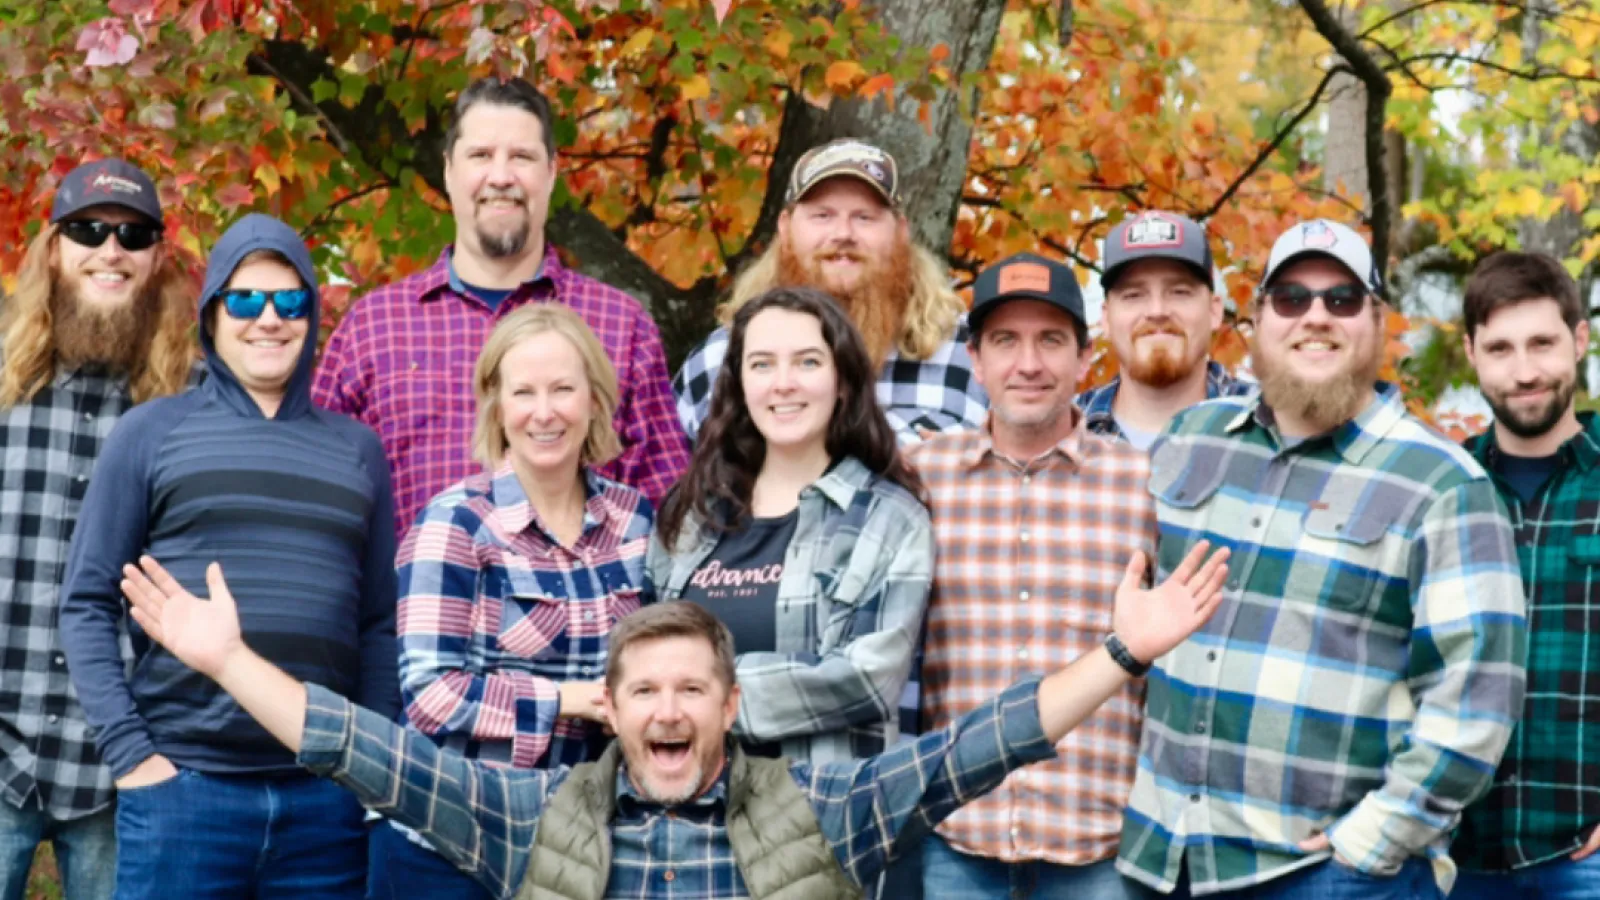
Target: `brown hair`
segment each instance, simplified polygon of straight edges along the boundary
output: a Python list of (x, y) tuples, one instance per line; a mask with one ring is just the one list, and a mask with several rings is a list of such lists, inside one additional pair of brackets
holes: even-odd
[[(17, 290), (7, 299), (0, 320), (0, 361), (0, 408), (9, 408), (32, 400), (53, 377), (58, 360), (54, 341), (54, 318), (50, 303), (56, 287), (55, 246), (59, 234), (57, 225), (48, 226), (30, 243), (17, 277)], [(130, 398), (136, 403), (181, 392), (187, 384), (197, 353), (188, 333), (194, 318), (197, 285), (191, 274), (185, 271), (174, 250), (162, 244), (162, 258), (152, 273), (143, 295), (133, 302), (156, 304), (148, 349), (129, 373)]]
[(664, 546), (672, 550), (690, 512), (712, 527), (724, 531), (739, 528), (748, 515), (755, 480), (764, 462), (767, 443), (750, 416), (742, 385), (742, 361), (746, 330), (756, 315), (771, 308), (809, 314), (820, 322), (823, 339), (832, 353), (837, 376), (838, 396), (824, 441), (830, 460), (854, 457), (869, 469), (927, 502), (920, 477), (899, 452), (896, 437), (876, 399), (876, 374), (859, 331), (829, 295), (814, 288), (782, 287), (757, 296), (738, 310), (730, 328), (727, 350), (714, 387), (709, 412), (697, 440), (688, 470), (664, 502), (656, 525)]
[(716, 678), (730, 690), (735, 681), (735, 650), (731, 632), (722, 622), (698, 604), (687, 601), (672, 601), (646, 606), (623, 618), (610, 633), (605, 679), (606, 688), (615, 692), (622, 675), (622, 655), (628, 646), (638, 643), (680, 637), (704, 639), (713, 650)]
[(1467, 336), (1470, 341), (1496, 310), (1540, 298), (1548, 298), (1555, 301), (1567, 326), (1573, 330), (1586, 319), (1580, 298), (1578, 285), (1558, 260), (1545, 254), (1510, 251), (1493, 253), (1478, 264), (1466, 283), (1463, 310)]
[[(903, 357), (915, 360), (927, 360), (939, 350), (956, 330), (958, 319), (967, 306), (952, 287), (948, 267), (931, 252), (912, 241), (910, 248), (911, 262), (911, 293), (906, 306), (904, 322), (894, 345)], [(720, 324), (729, 325), (737, 312), (753, 299), (779, 287), (779, 241), (775, 240), (764, 253), (738, 276), (727, 299), (718, 306), (717, 315)]]
[(597, 337), (579, 315), (567, 307), (556, 304), (526, 305), (506, 316), (492, 331), (481, 349), (476, 365), (474, 379), (477, 415), (472, 444), (474, 457), (491, 470), (499, 465), (507, 450), (499, 398), (501, 383), (500, 367), (506, 355), (523, 341), (543, 333), (553, 332), (567, 339), (579, 354), (588, 381), (594, 408), (579, 460), (583, 465), (603, 465), (621, 454), (621, 444), (612, 422), (618, 403), (618, 381), (612, 365)]

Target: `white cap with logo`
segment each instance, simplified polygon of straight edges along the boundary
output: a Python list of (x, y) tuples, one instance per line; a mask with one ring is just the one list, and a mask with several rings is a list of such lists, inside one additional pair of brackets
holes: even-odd
[(1371, 248), (1364, 238), (1349, 226), (1326, 219), (1319, 219), (1296, 224), (1281, 235), (1273, 245), (1261, 285), (1264, 290), (1283, 268), (1296, 260), (1310, 256), (1321, 256), (1333, 259), (1349, 270), (1368, 291), (1381, 297), (1383, 293), (1383, 285), (1375, 265)]

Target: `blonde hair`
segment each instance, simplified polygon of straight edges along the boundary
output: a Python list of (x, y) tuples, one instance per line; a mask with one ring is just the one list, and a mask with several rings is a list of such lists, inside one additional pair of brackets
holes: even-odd
[[(957, 322), (967, 306), (951, 286), (948, 267), (929, 251), (913, 242), (910, 247), (912, 282), (903, 320), (895, 345), (901, 355), (914, 360), (927, 360), (955, 335)], [(780, 236), (749, 266), (738, 276), (728, 297), (717, 308), (719, 324), (728, 325), (737, 311), (753, 298), (779, 286), (779, 246)]]
[[(0, 362), (0, 409), (31, 401), (53, 378), (57, 363), (51, 302), (56, 280), (52, 262), (59, 229), (50, 224), (30, 244), (17, 277), (15, 293), (5, 300), (4, 310), (0, 314)], [(172, 249), (162, 245), (162, 259), (152, 273), (145, 295), (134, 300), (141, 303), (154, 296), (157, 308), (146, 354), (129, 373), (130, 394), (134, 404), (177, 393), (186, 388), (197, 353), (189, 337), (198, 290), (193, 278), (184, 270)]]
[(527, 305), (505, 317), (489, 335), (476, 362), (474, 380), (477, 414), (472, 446), (474, 457), (490, 469), (497, 467), (505, 456), (507, 449), (499, 398), (501, 383), (500, 367), (507, 354), (517, 345), (540, 334), (553, 332), (567, 339), (579, 354), (588, 381), (594, 409), (580, 456), (582, 465), (603, 465), (621, 454), (621, 444), (613, 424), (618, 398), (617, 375), (599, 340), (580, 316), (567, 307), (554, 304)]

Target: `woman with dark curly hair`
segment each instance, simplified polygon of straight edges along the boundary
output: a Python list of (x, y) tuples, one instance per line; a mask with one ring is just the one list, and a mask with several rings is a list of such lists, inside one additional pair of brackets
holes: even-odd
[(732, 321), (728, 353), (688, 472), (664, 503), (648, 556), (647, 574), (660, 600), (692, 599), (723, 619), (734, 635), (742, 699), (734, 731), (748, 752), (820, 763), (878, 754), (900, 735), (897, 711), (916, 654), (933, 568), (933, 534), (920, 480), (899, 454), (894, 434), (874, 396), (875, 374), (860, 334), (830, 297), (812, 288), (777, 288), (745, 303)]

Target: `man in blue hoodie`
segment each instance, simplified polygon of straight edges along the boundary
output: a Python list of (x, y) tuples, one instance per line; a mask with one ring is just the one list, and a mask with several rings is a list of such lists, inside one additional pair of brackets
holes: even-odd
[(200, 301), (200, 335), (210, 374), (201, 386), (179, 396), (144, 404), (125, 416), (109, 436), (88, 489), (69, 559), (60, 617), (69, 670), (105, 762), (117, 780), (117, 897), (122, 898), (358, 898), (364, 890), (366, 855), (361, 806), (348, 794), (303, 772), (284, 749), (228, 696), (133, 628), (134, 660), (130, 675), (118, 651), (118, 631), (124, 617), (119, 568), (143, 553), (157, 554), (183, 583), (200, 590), (208, 563), (221, 562), (237, 583), (249, 583), (252, 602), (240, 610), (246, 643), (298, 677), (334, 685), (337, 692), (392, 719), (398, 710), (395, 642), (394, 523), (387, 465), (377, 436), (355, 420), (314, 407), (310, 395), (319, 299), (310, 255), (294, 231), (274, 218), (251, 214), (227, 230), (212, 252)]

